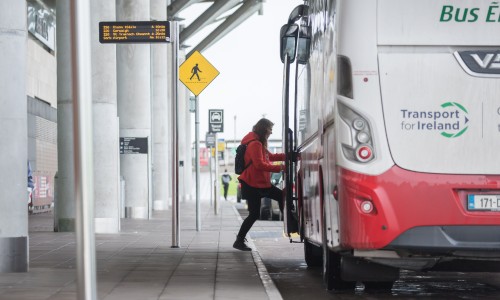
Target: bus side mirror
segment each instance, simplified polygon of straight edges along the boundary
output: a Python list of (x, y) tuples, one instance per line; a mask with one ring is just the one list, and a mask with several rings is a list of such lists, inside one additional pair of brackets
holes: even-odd
[(287, 63), (293, 63), (295, 59), (296, 53), (296, 49), (297, 41), (299, 26), (295, 24), (286, 24), (281, 27), (280, 34), (280, 57), (283, 64), (287, 55), (289, 59)]
[(297, 62), (300, 64), (306, 64), (308, 61), (310, 56), (311, 34), (310, 27), (308, 26), (301, 26), (300, 28), (298, 40), (297, 53)]

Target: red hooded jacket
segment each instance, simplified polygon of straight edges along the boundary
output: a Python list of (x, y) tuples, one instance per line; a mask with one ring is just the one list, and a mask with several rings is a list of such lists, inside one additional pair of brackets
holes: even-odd
[(258, 139), (258, 135), (253, 132), (249, 132), (242, 140), (241, 144), (248, 144), (244, 157), (246, 165), (250, 164), (238, 178), (240, 179), (250, 186), (257, 188), (267, 188), (271, 187), (270, 177), (271, 179), (271, 172), (277, 173), (283, 170), (283, 165), (275, 165), (270, 162), (275, 161), (284, 161), (285, 157), (285, 153), (280, 153), (274, 154), (269, 152)]

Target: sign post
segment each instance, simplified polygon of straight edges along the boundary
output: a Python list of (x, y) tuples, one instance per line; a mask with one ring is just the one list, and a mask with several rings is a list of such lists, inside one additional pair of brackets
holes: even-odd
[(178, 132), (178, 90), (177, 86), (178, 70), (179, 34), (179, 27), (178, 22), (173, 22), (172, 35), (175, 37), (172, 46), (172, 69), (173, 73), (172, 80), (173, 99), (172, 112), (172, 187), (172, 248), (180, 248), (180, 237), (179, 214), (179, 190), (178, 186), (179, 178)]
[[(214, 214), (217, 215), (218, 213), (219, 194), (218, 191), (219, 191), (218, 184), (218, 165), (219, 167), (218, 153), (217, 144), (214, 148), (214, 177), (215, 177), (213, 182), (214, 186)], [(213, 133), (215, 134), (215, 139), (217, 142), (217, 133)]]
[(195, 96), (195, 142), (196, 160), (195, 164), (196, 168), (196, 225), (197, 231), (201, 231), (200, 201), (199, 188), (199, 175), (200, 171), (199, 152), (199, 94), (219, 75), (219, 71), (212, 65), (196, 50), (179, 68), (179, 79)]
[[(205, 140), (206, 146), (209, 150), (209, 165), (210, 179), (210, 183), (213, 183), (212, 182), (212, 148), (216, 146), (215, 134), (208, 132), (207, 131)], [(210, 184), (210, 206), (212, 206), (213, 200), (212, 185)]]
[[(217, 143), (217, 133), (223, 132), (224, 126), (224, 111), (221, 109), (209, 109), (209, 132), (214, 133), (215, 135), (215, 140)], [(218, 145), (216, 145), (215, 152), (215, 179), (214, 183), (215, 189), (215, 200), (214, 211), (216, 215), (218, 212), (218, 202), (219, 198), (218, 169), (219, 164), (218, 149)]]

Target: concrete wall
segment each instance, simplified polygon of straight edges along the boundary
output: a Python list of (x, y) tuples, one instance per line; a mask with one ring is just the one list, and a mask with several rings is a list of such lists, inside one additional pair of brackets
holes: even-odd
[(30, 97), (41, 100), (45, 102), (52, 107), (57, 108), (57, 63), (55, 53), (46, 49), (30, 34), (30, 35), (27, 41), (27, 59), (26, 63), (27, 67), (27, 77), (26, 94)]

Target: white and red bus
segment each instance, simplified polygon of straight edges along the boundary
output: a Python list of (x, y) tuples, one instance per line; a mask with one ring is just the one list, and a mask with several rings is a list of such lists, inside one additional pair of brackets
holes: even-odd
[[(359, 280), (367, 287), (390, 288), (402, 269), (429, 270), (464, 261), (489, 262), (500, 258), (500, 3), (495, 1), (453, 0), (308, 0), (291, 13), (289, 21), (281, 30), (281, 57), (284, 64), (284, 138), (289, 160), (287, 172), (287, 211), (285, 225), (287, 233), (298, 231), (304, 244), (306, 262), (310, 265), (322, 264), (325, 283), (328, 289), (351, 288)], [(301, 160), (294, 165), (291, 159), (293, 150), (300, 153)], [(291, 193), (294, 181), (296, 194)]]

